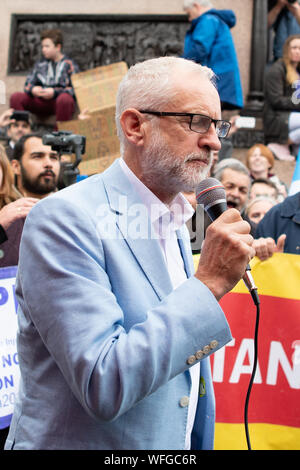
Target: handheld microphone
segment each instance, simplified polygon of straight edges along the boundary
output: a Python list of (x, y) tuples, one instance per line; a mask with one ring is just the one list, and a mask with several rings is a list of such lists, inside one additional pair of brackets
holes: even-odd
[[(227, 206), (225, 190), (222, 184), (216, 179), (211, 177), (203, 180), (199, 185), (196, 190), (196, 198), (198, 203), (203, 205), (205, 210), (209, 216), (212, 221), (218, 218), (221, 214), (227, 210)], [(243, 280), (256, 306), (260, 303), (255, 284), (251, 274), (251, 269), (248, 263), (246, 271), (243, 277)]]

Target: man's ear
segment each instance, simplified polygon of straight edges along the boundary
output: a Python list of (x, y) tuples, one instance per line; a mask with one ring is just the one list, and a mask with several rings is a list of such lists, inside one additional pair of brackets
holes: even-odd
[(12, 159), (11, 162), (11, 166), (15, 175), (20, 175), (21, 172), (20, 167), (20, 162), (18, 160), (14, 159)]
[(143, 145), (144, 141), (146, 123), (142, 114), (137, 110), (133, 108), (129, 108), (124, 111), (121, 116), (120, 122), (125, 136), (130, 143), (139, 146)]

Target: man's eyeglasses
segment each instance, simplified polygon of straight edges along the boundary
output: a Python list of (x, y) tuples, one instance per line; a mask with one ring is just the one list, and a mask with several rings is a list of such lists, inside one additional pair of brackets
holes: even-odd
[(201, 134), (205, 134), (209, 129), (212, 123), (215, 125), (216, 133), (219, 138), (225, 138), (228, 134), (231, 126), (230, 122), (222, 120), (216, 120), (209, 117), (201, 114), (187, 113), (165, 112), (161, 112), (148, 110), (141, 110), (138, 112), (145, 114), (150, 114), (162, 117), (165, 116), (176, 116), (185, 117), (185, 116), (190, 118), (189, 126), (190, 130)]

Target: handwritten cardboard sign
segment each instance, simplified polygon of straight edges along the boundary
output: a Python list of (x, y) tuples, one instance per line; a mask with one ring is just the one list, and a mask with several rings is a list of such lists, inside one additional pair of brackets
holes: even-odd
[(98, 67), (87, 71), (72, 75), (72, 81), (80, 111), (88, 110), (90, 118), (84, 120), (78, 119), (70, 121), (58, 123), (58, 130), (70, 131), (75, 134), (86, 136), (86, 150), (78, 169), (82, 175), (90, 175), (104, 171), (114, 160), (120, 156), (119, 141), (116, 130), (115, 119), (115, 108), (117, 91), (120, 83), (128, 68), (126, 62), (119, 62), (111, 65)]

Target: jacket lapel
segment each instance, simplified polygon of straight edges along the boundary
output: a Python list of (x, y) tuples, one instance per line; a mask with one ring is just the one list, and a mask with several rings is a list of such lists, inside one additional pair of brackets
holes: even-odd
[(151, 224), (147, 209), (142, 203), (126, 176), (123, 172), (117, 159), (107, 171), (102, 174), (105, 187), (111, 211), (115, 214), (117, 226), (133, 254), (137, 262), (160, 299), (164, 297), (173, 290), (171, 282), (161, 248), (157, 239), (153, 236)]

